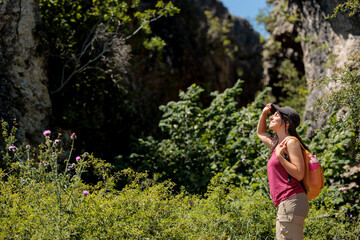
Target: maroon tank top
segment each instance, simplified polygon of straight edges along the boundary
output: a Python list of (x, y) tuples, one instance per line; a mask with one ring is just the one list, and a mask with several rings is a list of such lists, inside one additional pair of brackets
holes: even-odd
[(269, 185), (271, 198), (276, 208), (282, 200), (284, 200), (289, 198), (299, 193), (304, 193), (305, 191), (302, 186), (301, 182), (296, 179), (292, 177), (290, 183), (288, 180), (288, 173), (277, 158), (274, 150), (272, 155), (269, 160), (267, 164), (268, 178)]

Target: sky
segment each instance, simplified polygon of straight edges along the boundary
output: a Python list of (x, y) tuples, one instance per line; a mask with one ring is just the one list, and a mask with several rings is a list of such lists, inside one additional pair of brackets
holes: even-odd
[(221, 0), (225, 7), (229, 10), (230, 14), (247, 19), (257, 32), (258, 32), (263, 36), (267, 37), (269, 35), (266, 31), (263, 26), (261, 26), (257, 25), (256, 21), (256, 17), (260, 11), (260, 10), (265, 8), (267, 7), (266, 0)]

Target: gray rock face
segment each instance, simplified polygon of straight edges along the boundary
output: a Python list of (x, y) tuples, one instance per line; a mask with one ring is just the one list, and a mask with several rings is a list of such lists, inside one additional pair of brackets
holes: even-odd
[[(274, 29), (271, 36), (282, 43), (281, 55), (289, 49), (297, 49), (300, 43), (301, 49), (296, 50), (301, 54), (304, 70), (309, 87), (310, 93), (307, 98), (304, 116), (304, 120), (315, 120), (308, 130), (308, 137), (311, 137), (313, 130), (321, 127), (325, 123), (325, 118), (315, 119), (318, 114), (314, 112), (314, 107), (316, 102), (327, 90), (317, 88), (316, 85), (311, 85), (315, 80), (323, 78), (333, 73), (347, 62), (348, 57), (353, 53), (360, 50), (360, 20), (358, 16), (351, 17), (341, 14), (336, 18), (326, 20), (325, 16), (332, 13), (334, 9), (341, 1), (333, 0), (323, 0), (319, 1), (313, 0), (305, 0), (289, 1), (279, 0), (274, 2), (275, 6), (273, 14), (277, 14), (282, 17), (277, 18)], [(292, 21), (288, 21), (291, 15), (296, 16), (298, 20)], [(264, 72), (271, 72), (272, 66), (270, 65)], [(280, 15), (280, 5), (284, 6)], [(267, 78), (271, 79), (271, 75), (267, 74)]]
[[(356, 51), (360, 51), (360, 23), (359, 18), (351, 18), (344, 15), (340, 15), (336, 18), (329, 20), (325, 20), (325, 16), (332, 13), (333, 10), (340, 1), (302, 1), (299, 6), (302, 14), (302, 25), (298, 32), (303, 39), (313, 36), (314, 40), (310, 42), (306, 41), (301, 41), (302, 48), (304, 49), (304, 63), (307, 80), (311, 82), (317, 79), (321, 79), (334, 73), (336, 69), (342, 67), (347, 61), (349, 56)], [(313, 107), (318, 98), (322, 96), (327, 90), (320, 89), (314, 86), (307, 98), (306, 105), (305, 114), (304, 118), (313, 120), (318, 113), (313, 113)], [(311, 132), (315, 129), (321, 127), (326, 120), (320, 117), (308, 130), (308, 135), (311, 136)]]
[(0, 4), (0, 73), (1, 80), (0, 85), (1, 108), (0, 110), (1, 118), (11, 122), (14, 117), (19, 125), (18, 134), (20, 139), (35, 143), (42, 137), (41, 132), (48, 127), (49, 117), (51, 114), (51, 102), (47, 87), (47, 78), (44, 71), (44, 56), (38, 56), (36, 50), (38, 43), (34, 37), (33, 32), (39, 16), (37, 11), (38, 3), (36, 0), (3, 0)]

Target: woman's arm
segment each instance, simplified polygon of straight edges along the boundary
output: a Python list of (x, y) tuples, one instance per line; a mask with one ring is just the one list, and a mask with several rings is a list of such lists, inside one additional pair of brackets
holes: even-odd
[[(305, 164), (303, 156), (301, 147), (297, 141), (293, 139), (290, 139), (287, 143), (287, 145), (285, 146), (280, 145), (276, 148), (275, 152), (278, 159), (287, 172), (293, 177), (299, 181), (303, 179), (305, 172)], [(285, 150), (290, 158), (290, 162), (285, 159), (284, 154)]]
[(272, 144), (271, 135), (267, 132), (267, 128), (266, 124), (267, 114), (270, 112), (271, 108), (271, 104), (267, 104), (263, 110), (258, 123), (257, 128), (257, 134), (259, 138), (264, 144), (270, 148), (272, 148)]

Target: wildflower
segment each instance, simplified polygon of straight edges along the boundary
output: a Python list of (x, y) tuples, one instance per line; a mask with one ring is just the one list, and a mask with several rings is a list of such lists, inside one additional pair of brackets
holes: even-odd
[(43, 133), (44, 136), (50, 135), (51, 133), (51, 131), (49, 130), (45, 130)]
[(55, 139), (54, 141), (55, 143), (59, 143), (61, 141), (59, 139)]
[(30, 149), (31, 146), (28, 144), (27, 146), (26, 144), (26, 149)]
[(240, 161), (244, 162), (245, 160), (245, 158), (244, 158)]
[(55, 152), (52, 152), (52, 155), (55, 155)]
[(82, 158), (79, 156), (78, 156), (76, 157), (76, 161), (78, 161)]
[(40, 164), (48, 165), (48, 162), (46, 161), (40, 160)]
[(16, 146), (9, 146), (8, 149), (14, 151), (16, 148)]
[(341, 187), (337, 190), (342, 191), (346, 190), (344, 189), (346, 188)]
[(70, 138), (72, 139), (76, 139), (77, 137), (75, 133), (72, 133)]
[(90, 193), (88, 191), (84, 190), (83, 193), (84, 196), (86, 196)]
[(73, 167), (74, 166), (70, 165), (69, 164), (68, 169), (72, 169)]

